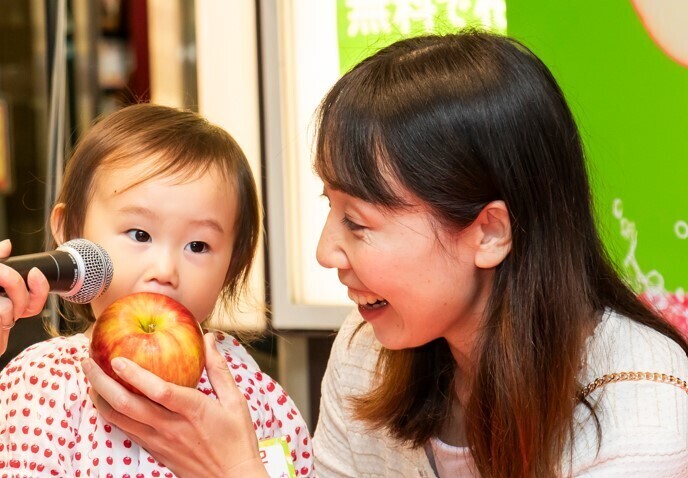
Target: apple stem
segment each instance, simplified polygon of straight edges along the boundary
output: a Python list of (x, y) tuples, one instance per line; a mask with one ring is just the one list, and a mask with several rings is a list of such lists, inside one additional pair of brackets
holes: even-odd
[(156, 325), (155, 323), (147, 323), (149, 324), (140, 323), (141, 329), (145, 331), (147, 333), (152, 333), (155, 331)]

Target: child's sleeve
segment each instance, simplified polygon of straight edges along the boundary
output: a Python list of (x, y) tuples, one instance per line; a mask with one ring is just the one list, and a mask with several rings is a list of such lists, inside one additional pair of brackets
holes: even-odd
[(263, 430), (274, 436), (285, 436), (289, 446), (292, 459), (294, 463), (295, 472), (297, 477), (308, 477), (315, 476), (313, 472), (313, 453), (311, 439), (307, 426), (295, 404), (278, 383), (268, 377), (268, 388), (274, 386), (274, 390), (269, 392), (268, 399), (271, 405), (274, 422), (277, 426), (277, 430)]
[(77, 432), (81, 405), (85, 392), (83, 382), (79, 383), (77, 369), (80, 365), (73, 360), (61, 354), (61, 350), (51, 348), (48, 341), (28, 349), (7, 365), (0, 373), (0, 476), (76, 476), (71, 460), (87, 459), (76, 455), (72, 450), (80, 439)]
[(292, 400), (278, 383), (269, 376), (261, 371), (256, 363), (244, 348), (234, 338), (218, 332), (216, 336), (218, 348), (228, 362), (228, 366), (234, 377), (235, 382), (246, 398), (258, 439), (278, 438), (284, 436), (289, 446), (290, 454), (294, 464), (295, 473), (297, 477), (310, 477), (315, 476), (313, 469), (313, 455), (311, 439), (306, 423)]

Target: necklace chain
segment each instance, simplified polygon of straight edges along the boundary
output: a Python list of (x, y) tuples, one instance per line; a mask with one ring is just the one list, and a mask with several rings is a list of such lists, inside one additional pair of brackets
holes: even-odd
[(661, 373), (651, 372), (641, 372), (633, 371), (631, 372), (621, 372), (606, 374), (596, 379), (584, 387), (579, 391), (578, 398), (582, 400), (595, 390), (607, 384), (622, 381), (635, 381), (646, 380), (661, 383), (666, 383), (678, 387), (688, 394), (688, 384), (686, 381), (674, 376)]

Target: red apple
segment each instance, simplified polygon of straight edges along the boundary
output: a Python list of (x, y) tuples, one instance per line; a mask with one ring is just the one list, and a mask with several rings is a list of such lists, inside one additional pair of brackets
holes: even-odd
[(96, 320), (91, 337), (90, 356), (105, 372), (132, 392), (141, 393), (136, 388), (121, 380), (111, 367), (111, 360), (119, 356), (127, 358), (167, 381), (183, 386), (194, 387), (198, 384), (204, 365), (204, 344), (200, 325), (188, 309), (170, 297), (161, 294), (144, 292), (127, 295), (113, 302)]

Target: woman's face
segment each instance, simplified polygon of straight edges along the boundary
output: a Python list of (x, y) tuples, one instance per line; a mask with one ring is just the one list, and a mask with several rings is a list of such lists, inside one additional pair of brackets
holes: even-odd
[(338, 269), (339, 280), (348, 288), (348, 295), (356, 303), (363, 318), (372, 325), (377, 338), (385, 348), (397, 349), (419, 346), (444, 336), (452, 348), (471, 342), (479, 325), (492, 282), (493, 271), (477, 267), (475, 257), (480, 241), (473, 224), (459, 232), (450, 232), (438, 224), (418, 200), (407, 194), (406, 200), (419, 205), (407, 210), (391, 212), (326, 186), (324, 192), (330, 202), (330, 211), (318, 245), (317, 258), (322, 267)]

